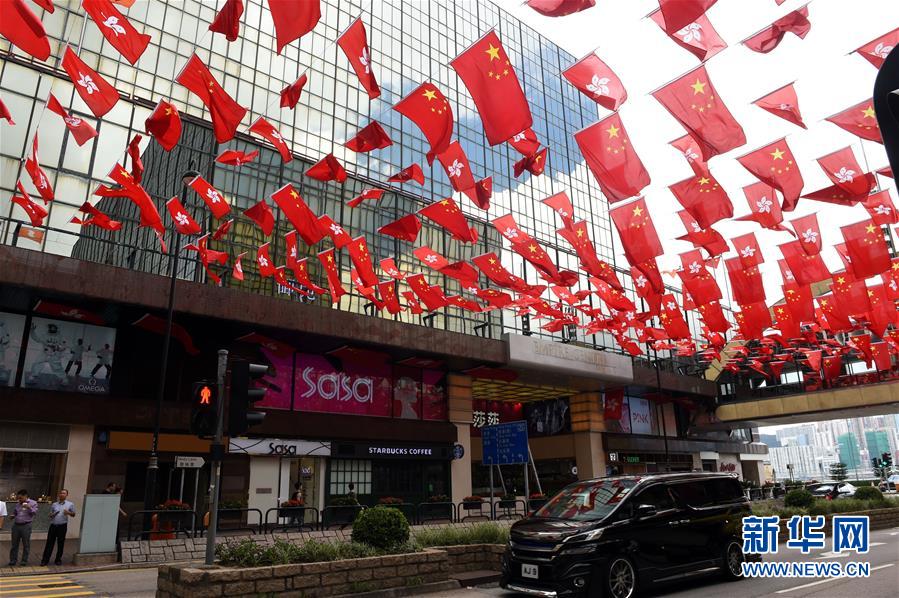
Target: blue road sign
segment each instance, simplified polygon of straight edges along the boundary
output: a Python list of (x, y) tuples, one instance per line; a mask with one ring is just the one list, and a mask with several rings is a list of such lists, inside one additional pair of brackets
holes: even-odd
[(527, 421), (516, 421), (481, 428), (483, 451), (483, 465), (498, 465), (521, 464), (528, 463), (528, 446)]

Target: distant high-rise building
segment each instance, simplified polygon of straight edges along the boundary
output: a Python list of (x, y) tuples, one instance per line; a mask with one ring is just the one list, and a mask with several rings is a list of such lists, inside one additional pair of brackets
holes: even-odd
[(865, 440), (869, 456), (869, 459), (877, 457), (878, 458), (884, 453), (890, 453), (891, 451), (889, 439), (887, 432), (882, 430), (865, 431)]
[(841, 462), (845, 464), (849, 470), (858, 469), (862, 466), (862, 462), (857, 438), (853, 433), (846, 433), (837, 437), (838, 450), (838, 454)]

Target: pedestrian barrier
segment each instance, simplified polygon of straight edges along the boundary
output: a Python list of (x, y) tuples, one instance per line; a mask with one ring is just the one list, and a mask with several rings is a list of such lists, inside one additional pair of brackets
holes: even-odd
[(321, 511), (321, 530), (330, 529), (335, 526), (341, 529), (351, 526), (357, 515), (364, 507), (360, 505), (336, 505), (334, 506), (326, 506)]
[[(173, 539), (180, 533), (187, 537), (196, 537), (196, 531), (198, 527), (198, 518), (196, 512), (189, 510), (171, 510), (160, 509), (156, 510), (141, 510), (133, 512), (128, 519), (126, 531), (126, 536), (128, 540), (140, 539), (144, 537), (151, 539)], [(136, 531), (134, 523), (137, 517), (142, 523)]]
[(492, 504), (492, 508), (491, 519), (495, 520), (510, 519), (520, 519), (526, 516), (528, 511), (526, 502), (520, 499), (510, 500), (502, 499)]
[(453, 522), (458, 521), (456, 505), (452, 502), (427, 502), (418, 504), (416, 511), (417, 519), (419, 524), (430, 522)]
[[(272, 533), (278, 531), (288, 531), (293, 529), (298, 530), (307, 529), (311, 531), (319, 528), (321, 523), (321, 519), (319, 510), (313, 507), (305, 507), (278, 507), (268, 509), (265, 513), (263, 528), (265, 533)], [(312, 521), (306, 521), (306, 512), (312, 513)], [(276, 513), (274, 521), (270, 521), (272, 512)]]
[[(248, 531), (253, 534), (261, 533), (265, 533), (266, 529), (262, 511), (257, 508), (227, 508), (218, 510), (216, 533), (223, 533), (241, 531)], [(251, 512), (255, 514), (256, 523), (254, 524), (249, 521)], [(204, 528), (208, 528), (209, 524), (207, 512), (207, 518), (204, 518)]]

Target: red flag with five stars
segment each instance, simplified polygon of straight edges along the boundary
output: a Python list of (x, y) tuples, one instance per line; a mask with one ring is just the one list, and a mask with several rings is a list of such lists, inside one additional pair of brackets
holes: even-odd
[(742, 337), (748, 339), (761, 338), (765, 330), (772, 325), (771, 313), (765, 302), (746, 304), (740, 304), (741, 311), (735, 314), (735, 318), (739, 327)]
[(280, 107), (285, 108), (294, 109), (296, 106), (301, 96), (302, 90), (308, 81), (308, 77), (306, 73), (303, 73), (298, 79), (281, 90), (280, 95)]
[(180, 138), (182, 128), (181, 121), (178, 111), (175, 105), (170, 102), (164, 100), (160, 100), (154, 110), (145, 122), (145, 132), (153, 137), (165, 151), (171, 151), (177, 144)]
[(865, 100), (838, 113), (826, 118), (826, 120), (851, 133), (863, 139), (883, 143), (872, 100)]
[(207, 205), (216, 219), (220, 219), (230, 212), (230, 206), (224, 196), (201, 176), (198, 176), (190, 181), (189, 185)]
[(332, 181), (340, 183), (344, 182), (347, 178), (347, 174), (344, 168), (336, 158), (330, 152), (315, 164), (307, 169), (304, 174), (309, 177), (323, 182)]
[(99, 118), (106, 114), (119, 100), (119, 92), (95, 71), (89, 67), (72, 51), (70, 47), (66, 46), (61, 65), (72, 81), (76, 91), (95, 116)]
[(32, 152), (30, 157), (26, 158), (24, 166), (32, 182), (43, 200), (46, 203), (54, 199), (54, 192), (49, 180), (45, 172), (40, 165), (38, 155), (38, 130), (35, 130), (32, 146)]
[(615, 111), (627, 100), (627, 93), (621, 81), (611, 68), (594, 53), (591, 53), (563, 71), (563, 76), (583, 94), (606, 109)]
[(661, 88), (652, 94), (682, 125), (700, 146), (700, 152), (704, 162), (713, 157), (745, 144), (746, 138), (742, 128), (721, 100), (710, 80), (704, 66), (700, 66)]
[(203, 62), (197, 55), (193, 54), (176, 78), (176, 81), (198, 97), (209, 111), (216, 139), (219, 143), (223, 143), (233, 138), (239, 125), (247, 110), (235, 101), (218, 82)]
[(881, 68), (886, 58), (895, 46), (899, 45), (899, 27), (869, 42), (854, 51), (864, 58), (878, 69)]
[(744, 266), (739, 258), (731, 258), (725, 260), (725, 267), (730, 281), (734, 299), (739, 304), (744, 304), (762, 302), (766, 301), (766, 296), (759, 269), (755, 266), (748, 268)]
[(650, 177), (643, 164), (632, 145), (618, 113), (613, 114), (578, 132), (574, 136), (583, 156), (609, 202), (621, 201), (636, 195), (650, 183)]
[(808, 5), (791, 12), (776, 21), (766, 28), (743, 41), (743, 45), (756, 52), (763, 53), (768, 53), (777, 47), (787, 33), (792, 33), (803, 40), (812, 27), (809, 18)]
[(366, 30), (361, 18), (357, 18), (336, 41), (348, 59), (361, 84), (368, 94), (370, 99), (374, 99), (380, 96), (380, 89), (373, 71), (371, 54), (367, 39)]
[(285, 46), (309, 32), (316, 26), (321, 16), (320, 0), (268, 0), (268, 4), (274, 25), (277, 43), (277, 52), (279, 55)]
[(703, 63), (727, 47), (727, 43), (722, 39), (706, 15), (700, 15), (694, 20), (678, 30), (670, 30), (666, 29), (665, 19), (661, 12), (657, 10), (650, 14), (650, 18), (676, 43), (690, 52)]
[(481, 119), (489, 145), (496, 145), (502, 143), (531, 126), (533, 121), (529, 105), (510, 61), (495, 31), (491, 30), (451, 61), (450, 65), (454, 68), (472, 97)]
[(382, 149), (391, 146), (393, 143), (389, 136), (378, 121), (373, 121), (360, 130), (356, 135), (343, 145), (352, 151), (359, 153), (369, 152), (378, 149)]
[(668, 187), (681, 205), (694, 217), (701, 228), (706, 229), (716, 222), (733, 216), (733, 205), (727, 194), (714, 177), (710, 174), (703, 176), (691, 177)]
[(781, 207), (783, 211), (793, 211), (802, 191), (803, 179), (792, 153), (785, 139), (782, 138), (742, 156), (736, 160), (757, 178), (781, 191), (785, 198)]
[(50, 55), (50, 45), (41, 21), (28, 6), (24, 0), (3, 0), (0, 4), (0, 35), (6, 38), (15, 46), (39, 60), (46, 60)]
[(893, 203), (891, 198), (889, 188), (871, 195), (864, 201), (863, 205), (870, 215), (873, 222), (878, 225), (899, 224), (899, 216)]
[(421, 168), (417, 163), (414, 163), (388, 178), (388, 182), (397, 182), (402, 183), (410, 181), (414, 181), (421, 185), (423, 185), (425, 181), (425, 177)]
[(291, 151), (285, 140), (276, 127), (264, 118), (260, 117), (248, 128), (249, 132), (257, 134), (272, 143), (279, 153), (284, 163), (290, 162), (293, 158)]
[(451, 198), (446, 198), (435, 202), (419, 210), (417, 213), (433, 221), (448, 231), (454, 239), (464, 242), (473, 243), (477, 242), (477, 235), (475, 229), (469, 225), (464, 215), (455, 201)]
[(756, 106), (767, 111), (772, 114), (799, 126), (806, 130), (807, 128), (802, 119), (798, 104), (798, 99), (794, 87), (794, 83), (789, 83), (752, 102)]
[(430, 144), (430, 148), (426, 155), (428, 164), (432, 164), (435, 157), (447, 150), (452, 140), (454, 121), (452, 109), (448, 101), (441, 91), (432, 82), (424, 82), (395, 105), (393, 109), (411, 120), (416, 124)]
[(650, 216), (644, 198), (639, 198), (633, 202), (610, 209), (610, 215), (621, 240), (626, 257), (631, 265), (637, 266), (663, 254), (663, 249)]
[(304, 201), (300, 195), (292, 185), (286, 184), (270, 196), (307, 245), (313, 245), (319, 242), (325, 234), (319, 226), (317, 217)]
[(229, 42), (235, 41), (239, 35), (240, 18), (244, 11), (243, 0), (227, 0), (208, 28), (209, 31), (223, 34)]
[(133, 65), (137, 62), (146, 49), (151, 39), (150, 35), (139, 33), (125, 16), (120, 13), (109, 0), (82, 0), (82, 5), (86, 13), (89, 14), (108, 43), (118, 50), (121, 55)]
[(192, 235), (199, 234), (202, 230), (200, 226), (190, 215), (184, 207), (178, 197), (176, 195), (166, 202), (166, 207), (173, 222), (177, 232), (183, 235)]
[(378, 279), (374, 271), (371, 258), (367, 244), (363, 235), (353, 239), (351, 244), (348, 247), (349, 254), (354, 265), (365, 286), (370, 287), (377, 285)]
[(888, 247), (882, 229), (869, 219), (850, 225), (841, 227), (847, 252), (849, 256), (852, 270), (857, 279), (865, 279), (882, 273), (890, 269), (891, 263)]
[(265, 236), (271, 235), (275, 224), (275, 218), (264, 198), (259, 200), (256, 204), (245, 210), (244, 214), (259, 226)]
[(409, 214), (379, 228), (378, 232), (398, 239), (413, 242), (416, 240), (422, 225), (421, 222), (415, 214)]

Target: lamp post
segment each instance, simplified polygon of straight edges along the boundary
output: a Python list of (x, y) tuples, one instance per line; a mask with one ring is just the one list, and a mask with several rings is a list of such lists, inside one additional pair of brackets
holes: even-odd
[[(174, 302), (178, 267), (180, 252), (180, 235), (176, 228), (171, 268), (166, 321), (161, 361), (152, 444), (147, 467), (144, 502), (144, 510), (154, 510), (157, 492), (159, 463), (158, 458), (158, 448), (161, 423), (161, 418), (167, 373), (167, 369), (173, 322)], [(182, 175), (182, 199), (186, 200), (188, 185), (199, 173), (193, 169), (194, 164), (192, 160), (189, 170)]]

